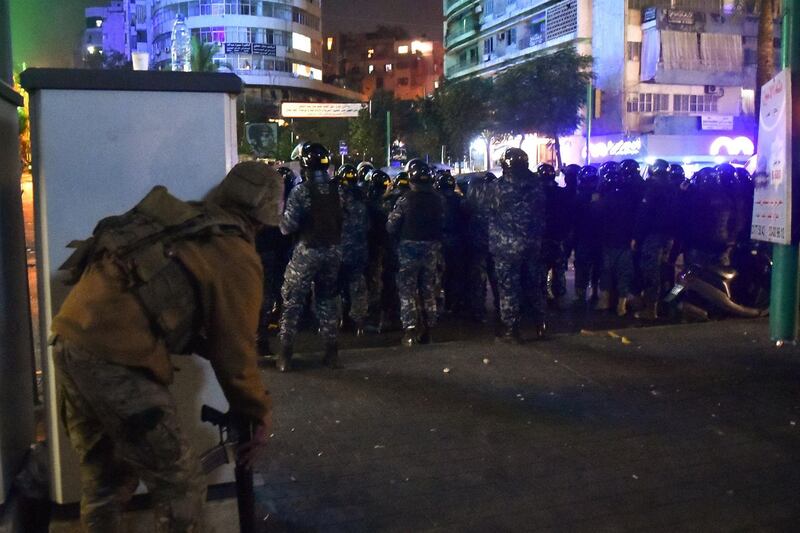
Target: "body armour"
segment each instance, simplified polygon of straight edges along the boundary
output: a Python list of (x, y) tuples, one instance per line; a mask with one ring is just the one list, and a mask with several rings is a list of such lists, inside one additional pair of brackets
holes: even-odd
[[(343, 218), (339, 195), (334, 184), (325, 184), (307, 183), (310, 196), (310, 209), (300, 231), (300, 240), (311, 248), (315, 248), (338, 245), (341, 243), (341, 234)], [(329, 191), (326, 195), (320, 191), (320, 187), (328, 187)]]
[(400, 233), (400, 240), (419, 241), (442, 241), (443, 209), (443, 199), (434, 191), (410, 191), (403, 196), (406, 207), (405, 215)]
[(211, 204), (183, 202), (170, 194), (164, 186), (157, 186), (135, 207), (123, 215), (107, 217), (99, 222), (88, 240), (71, 242), (68, 247), (77, 249), (58, 270), (68, 272), (67, 284), (76, 284), (89, 264), (103, 256), (111, 256), (127, 277), (129, 289), (138, 299), (157, 332), (162, 336), (169, 351), (176, 354), (192, 353), (194, 342), (200, 334), (201, 309), (194, 280), (187, 270), (174, 255), (172, 247), (177, 241), (208, 238), (215, 235), (237, 235), (247, 239), (248, 232), (242, 220)]

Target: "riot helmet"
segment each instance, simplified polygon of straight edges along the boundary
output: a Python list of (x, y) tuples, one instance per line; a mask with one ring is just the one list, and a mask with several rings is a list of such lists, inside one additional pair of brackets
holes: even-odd
[(564, 167), (563, 167), (561, 171), (564, 177), (565, 184), (568, 189), (576, 189), (578, 182), (578, 177), (581, 170), (580, 166), (576, 164), (570, 164)]
[(683, 183), (686, 178), (684, 168), (679, 164), (674, 163), (669, 165), (667, 171), (669, 178), (670, 183), (677, 186)]
[(355, 187), (358, 182), (358, 176), (356, 167), (350, 164), (345, 164), (340, 166), (335, 173), (335, 176), (343, 186), (348, 187)]
[(602, 181), (611, 181), (608, 177), (612, 174), (618, 175), (620, 171), (620, 165), (613, 161), (608, 161), (601, 164), (598, 170), (598, 175)]
[(408, 179), (410, 183), (417, 184), (431, 183), (433, 179), (431, 170), (428, 164), (423, 160), (415, 157), (406, 164), (405, 170), (408, 174)]
[(527, 153), (521, 149), (517, 148), (507, 148), (505, 151), (500, 161), (504, 173), (509, 172), (514, 173), (527, 171), (529, 168), (529, 162)]
[(456, 180), (448, 170), (443, 170), (438, 173), (435, 186), (437, 190), (442, 191), (454, 191), (456, 187)]
[(696, 172), (692, 177), (690, 181), (691, 185), (695, 187), (702, 188), (708, 187), (716, 184), (716, 173), (713, 167), (704, 167)]
[(751, 187), (753, 186), (753, 180), (751, 175), (747, 169), (743, 167), (737, 167), (735, 170), (736, 177), (738, 182), (740, 186)]
[(537, 166), (537, 173), (540, 179), (545, 182), (554, 182), (556, 178), (557, 173), (553, 165), (547, 163), (543, 163)]
[(591, 165), (583, 166), (578, 174), (578, 189), (584, 192), (593, 192), (597, 190), (599, 182), (599, 174), (597, 168)]
[(392, 181), (392, 185), (393, 189), (406, 190), (410, 188), (410, 180), (409, 175), (406, 171), (401, 171)]
[(660, 180), (663, 180), (669, 176), (668, 172), (670, 164), (666, 160), (662, 159), (657, 159), (649, 166), (648, 173), (648, 178)]
[(381, 197), (392, 183), (390, 176), (380, 169), (373, 169), (367, 173), (365, 177), (365, 182), (367, 185), (368, 192), (371, 197), (376, 198)]
[(719, 165), (714, 168), (716, 174), (717, 184), (724, 187), (732, 187), (736, 185), (738, 180), (735, 167), (727, 162)]
[(490, 183), (494, 182), (497, 178), (497, 177), (494, 173), (490, 172), (486, 172), (485, 176), (484, 177), (486, 183)]
[(639, 163), (633, 159), (625, 159), (620, 162), (619, 167), (619, 171), (626, 177), (631, 178), (635, 180), (641, 178), (640, 169)]
[(375, 168), (371, 162), (367, 161), (362, 161), (357, 165), (356, 169), (360, 180), (364, 180), (369, 172)]

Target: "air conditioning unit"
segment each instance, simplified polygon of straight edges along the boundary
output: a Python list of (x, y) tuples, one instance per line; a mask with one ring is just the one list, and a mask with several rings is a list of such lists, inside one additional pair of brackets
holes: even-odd
[(715, 85), (705, 85), (704, 88), (704, 93), (710, 95), (724, 96), (724, 89)]
[(482, 13), (483, 9), (482, 4), (481, 6), (480, 4), (476, 6), (474, 10), (475, 13), (478, 14)]

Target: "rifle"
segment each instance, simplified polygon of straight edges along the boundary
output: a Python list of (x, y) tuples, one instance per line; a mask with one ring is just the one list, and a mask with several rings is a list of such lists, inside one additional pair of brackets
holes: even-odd
[(218, 445), (204, 453), (201, 457), (202, 468), (206, 474), (225, 464), (235, 463), (235, 475), (240, 529), (240, 533), (255, 533), (255, 502), (253, 484), (253, 473), (252, 468), (240, 465), (236, 460), (234, 446), (245, 443), (251, 440), (253, 432), (252, 423), (229, 412), (223, 413), (207, 405), (203, 405), (201, 411), (201, 421), (216, 425), (219, 431), (220, 441)]

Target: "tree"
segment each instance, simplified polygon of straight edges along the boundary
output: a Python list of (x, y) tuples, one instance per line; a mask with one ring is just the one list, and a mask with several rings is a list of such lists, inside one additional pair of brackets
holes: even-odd
[[(349, 135), (351, 147), (355, 155), (359, 156), (364, 160), (369, 160), (383, 165), (386, 159), (387, 148), (386, 141), (386, 112), (392, 112), (392, 127), (393, 137), (398, 138), (396, 134), (403, 126), (401, 121), (397, 121), (396, 103), (392, 94), (385, 91), (378, 91), (373, 94), (370, 109), (362, 110), (357, 118), (351, 120), (349, 127)], [(398, 128), (398, 122), (400, 122), (400, 128)]]
[(476, 77), (453, 83), (443, 84), (434, 94), (434, 103), (437, 113), (441, 120), (441, 130), (445, 144), (450, 154), (460, 162), (468, 155), (471, 142), (482, 130), (490, 128), (493, 120), (493, 111), (490, 104), (492, 100), (492, 80)]
[(561, 167), (561, 160), (559, 136), (573, 133), (581, 123), (581, 108), (585, 103), (587, 85), (592, 84), (593, 76), (591, 70), (592, 60), (590, 56), (579, 55), (573, 47), (569, 46), (512, 67), (500, 74), (495, 82), (496, 118), (502, 130), (515, 134), (538, 133), (552, 137), (554, 141), (558, 166)]
[(755, 100), (755, 114), (757, 121), (760, 114), (761, 92), (761, 87), (769, 81), (775, 74), (774, 26), (774, 0), (761, 0), (759, 4), (760, 11), (759, 16), (758, 38), (757, 45), (757, 62)]
[[(191, 38), (191, 70), (194, 72), (214, 72), (218, 71), (220, 65), (213, 61), (214, 56), (220, 51), (220, 47), (219, 43), (213, 42), (202, 43), (197, 36)], [(231, 68), (227, 65), (221, 65), (226, 67)]]
[(433, 96), (418, 99), (412, 103), (413, 121), (404, 132), (404, 139), (410, 157), (419, 157), (430, 160), (440, 158), (440, 149), (444, 142), (444, 137), (442, 119)]

